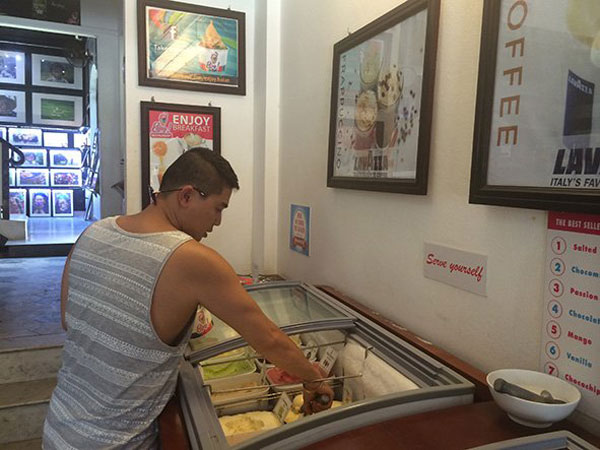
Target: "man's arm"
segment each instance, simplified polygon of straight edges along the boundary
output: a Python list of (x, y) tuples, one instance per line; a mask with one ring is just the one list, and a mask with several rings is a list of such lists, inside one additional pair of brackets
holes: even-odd
[(241, 285), (237, 276), (229, 264), (216, 252), (200, 244), (189, 246), (185, 249), (187, 264), (187, 278), (191, 280), (190, 285), (196, 294), (195, 300), (237, 331), (258, 353), (268, 358), (271, 362), (305, 381), (305, 385), (311, 392), (305, 392), (306, 408), (307, 412), (324, 409), (330, 405), (322, 406), (312, 401), (318, 395), (325, 394), (329, 396), (329, 400), (333, 400), (333, 392), (328, 385), (319, 382), (309, 383), (323, 377), (318, 368), (309, 362), (297, 345), (267, 317)]
[(73, 246), (66, 259), (65, 265), (63, 271), (61, 282), (61, 321), (62, 327), (66, 332), (67, 327), (65, 319), (66, 308), (68, 292), (68, 275), (71, 256), (73, 251)]

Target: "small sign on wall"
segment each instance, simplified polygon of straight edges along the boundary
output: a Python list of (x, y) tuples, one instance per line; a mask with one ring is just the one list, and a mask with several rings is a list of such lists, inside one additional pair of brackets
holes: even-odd
[(310, 207), (292, 204), (291, 207), (290, 230), (290, 249), (303, 254), (309, 256), (310, 224)]
[(430, 243), (424, 243), (424, 276), (482, 296), (487, 296), (487, 256)]

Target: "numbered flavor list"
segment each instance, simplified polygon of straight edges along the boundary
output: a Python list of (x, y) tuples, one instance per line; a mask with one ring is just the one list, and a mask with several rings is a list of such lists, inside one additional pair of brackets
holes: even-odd
[(542, 333), (541, 368), (544, 372), (561, 378), (576, 386), (583, 395), (578, 410), (600, 420), (600, 215), (549, 212), (546, 256), (544, 316)]

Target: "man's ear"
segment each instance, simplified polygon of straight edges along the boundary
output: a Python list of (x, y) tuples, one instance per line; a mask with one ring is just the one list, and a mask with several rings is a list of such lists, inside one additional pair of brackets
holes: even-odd
[(190, 201), (192, 198), (193, 193), (194, 189), (191, 185), (184, 185), (178, 192), (178, 201), (183, 205), (187, 205)]

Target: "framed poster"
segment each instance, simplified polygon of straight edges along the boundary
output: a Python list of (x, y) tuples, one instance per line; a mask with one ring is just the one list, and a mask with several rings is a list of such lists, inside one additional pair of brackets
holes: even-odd
[(70, 64), (66, 58), (58, 56), (32, 54), (32, 85), (37, 86), (54, 87), (62, 89), (74, 89), (81, 90), (83, 87), (83, 70)]
[(19, 146), (42, 146), (42, 129), (26, 128), (9, 128), (8, 131), (9, 142), (14, 145)]
[(221, 134), (220, 121), (221, 110), (217, 107), (197, 106), (148, 102), (141, 102), (142, 144), (142, 182), (141, 189), (144, 208), (150, 202), (146, 194), (149, 186), (154, 190), (159, 190), (162, 177), (169, 166), (183, 153), (193, 147), (204, 147), (220, 153)]
[(58, 217), (64, 217), (73, 216), (73, 190), (53, 189), (52, 194), (53, 216)]
[(427, 191), (431, 115), (434, 85), (439, 14), (439, 0), (409, 0), (334, 45), (327, 187), (406, 193), (424, 195)]
[(0, 122), (9, 123), (26, 123), (26, 93), (23, 91), (17, 91), (0, 89)]
[(482, 34), (469, 202), (474, 203), (600, 214), (600, 102), (597, 91), (600, 80), (600, 54), (598, 50), (600, 10), (593, 2), (567, 2), (560, 0), (531, 0), (526, 3), (512, 0), (485, 0)]
[(30, 186), (49, 186), (49, 173), (48, 169), (16, 169), (17, 185), (21, 187)]
[(80, 150), (64, 150), (49, 150), (50, 160), (50, 167), (76, 168), (80, 168), (82, 161), (82, 155)]
[(10, 216), (22, 216), (26, 215), (26, 205), (27, 189), (9, 189), (9, 212)]
[(57, 132), (48, 132), (44, 131), (43, 136), (44, 142), (44, 146), (49, 147), (68, 147), (69, 137), (69, 133)]
[(241, 95), (245, 95), (246, 88), (245, 65), (245, 13), (241, 12), (163, 0), (138, 0), (138, 48), (139, 84), (156, 87), (217, 92)]
[(56, 187), (82, 187), (82, 175), (80, 169), (50, 169), (51, 186)]
[(51, 189), (30, 189), (29, 192), (30, 199), (29, 204), (29, 213), (30, 217), (43, 217), (51, 215), (51, 210), (50, 206), (51, 202)]
[(2, 50), (0, 53), (0, 83), (6, 83), (23, 85), (25, 82), (25, 54), (20, 52), (6, 51)]
[(63, 126), (72, 127), (80, 127), (83, 123), (83, 97), (41, 93), (32, 93), (32, 120), (34, 124), (39, 125)]
[(21, 150), (24, 156), (24, 160), (23, 164), (19, 167), (47, 167), (47, 151), (44, 149), (38, 149), (26, 148)]

